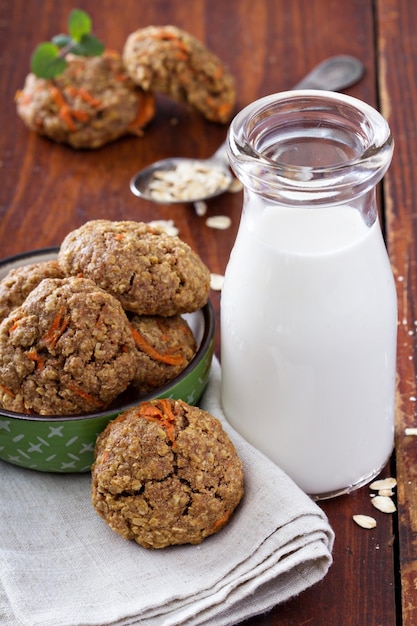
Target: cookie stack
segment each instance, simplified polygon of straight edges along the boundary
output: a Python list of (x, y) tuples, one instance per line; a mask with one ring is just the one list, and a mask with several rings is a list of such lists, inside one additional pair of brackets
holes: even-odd
[(67, 235), (61, 245), (57, 260), (13, 269), (0, 283), (0, 315), (4, 316), (0, 328), (0, 406), (11, 411), (47, 415), (86, 414), (104, 409), (131, 384), (144, 393), (169, 382), (185, 368), (195, 354), (196, 344), (190, 328), (181, 314), (196, 311), (206, 304), (210, 286), (210, 272), (198, 255), (183, 241), (143, 222), (126, 221), (92, 220)]

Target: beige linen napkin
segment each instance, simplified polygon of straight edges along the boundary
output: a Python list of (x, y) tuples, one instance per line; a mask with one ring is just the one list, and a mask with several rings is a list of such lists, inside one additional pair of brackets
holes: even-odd
[(277, 467), (240, 437), (224, 420), (220, 407), (220, 365), (214, 360), (208, 387), (200, 405), (222, 420), (244, 464), (246, 493), (230, 523), (219, 533), (208, 538), (198, 546), (188, 545), (150, 551), (119, 537), (98, 517), (90, 503), (90, 476), (40, 473), (0, 463), (0, 624), (26, 626), (101, 626), (144, 625), (148, 626), (201, 625), (231, 626), (251, 616), (259, 614), (301, 592), (324, 577), (330, 565), (334, 535), (323, 512)]

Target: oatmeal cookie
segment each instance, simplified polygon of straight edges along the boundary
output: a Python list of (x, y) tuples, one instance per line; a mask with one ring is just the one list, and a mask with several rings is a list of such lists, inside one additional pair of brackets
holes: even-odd
[(62, 279), (44, 279), (28, 296), (21, 306), (14, 310), (0, 325), (0, 402), (3, 407), (12, 411), (50, 415), (66, 415), (96, 412), (103, 409), (126, 388), (136, 371), (136, 350), (128, 320), (119, 302), (92, 282), (82, 278), (71, 277)]
[(102, 56), (88, 57), (68, 55), (68, 66), (63, 73), (52, 81), (36, 77), (32, 72), (27, 76), (23, 89), (16, 93), (17, 113), (30, 129), (59, 143), (64, 143), (78, 149), (97, 148), (126, 134), (141, 134), (143, 127), (155, 116), (155, 100), (152, 92), (145, 92), (134, 84), (127, 75), (120, 55), (114, 52), (107, 51)]
[(165, 26), (150, 26), (138, 30), (130, 34), (126, 41), (123, 52), (124, 65), (133, 81), (146, 91), (162, 92), (180, 102), (184, 102), (196, 108), (210, 121), (225, 123), (229, 121), (233, 113), (236, 97), (235, 80), (220, 59), (210, 51), (198, 40), (190, 34), (172, 25)]
[(130, 321), (134, 340), (137, 348), (137, 366), (136, 373), (132, 381), (133, 385), (142, 393), (146, 393), (167, 383), (182, 372), (192, 359), (196, 351), (196, 342), (188, 323), (180, 316), (165, 317), (159, 316), (143, 316), (133, 315)]
[(126, 411), (108, 425), (96, 442), (94, 464), (92, 468), (92, 503), (97, 512), (114, 531), (126, 539), (132, 539), (146, 548), (162, 548), (172, 545), (189, 543), (198, 544), (210, 535), (219, 531), (226, 525), (243, 495), (243, 474), (241, 462), (232, 443), (217, 419), (207, 412), (178, 400), (160, 399), (147, 402)]
[(59, 265), (67, 275), (81, 275), (92, 280), (103, 289), (118, 298), (125, 310), (142, 315), (155, 315), (170, 316), (197, 310), (207, 303), (210, 285), (210, 272), (197, 254), (184, 242), (176, 236), (171, 236), (142, 222), (99, 220), (88, 221), (79, 228), (69, 233), (62, 242), (58, 256)]
[(56, 260), (50, 260), (26, 265), (11, 269), (5, 277), (0, 282), (0, 323), (14, 309), (22, 304), (31, 291), (45, 278), (63, 278), (64, 275)]

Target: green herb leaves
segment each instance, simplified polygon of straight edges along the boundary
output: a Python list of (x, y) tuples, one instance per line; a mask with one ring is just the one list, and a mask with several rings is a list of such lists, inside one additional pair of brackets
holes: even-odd
[(31, 68), (33, 73), (39, 77), (49, 79), (54, 77), (63, 72), (66, 67), (67, 63), (64, 58), (59, 55), (59, 49), (55, 44), (46, 42), (39, 45), (34, 52), (31, 58)]
[(35, 50), (31, 58), (31, 70), (37, 76), (42, 78), (51, 79), (60, 74), (65, 70), (67, 63), (65, 56), (70, 52), (77, 55), (84, 56), (100, 56), (104, 50), (104, 45), (95, 36), (91, 34), (92, 25), (92, 21), (87, 13), (79, 9), (74, 9), (70, 14), (68, 20), (68, 34), (60, 34), (54, 37), (51, 42), (46, 42), (39, 45)]
[(75, 9), (70, 13), (68, 23), (68, 31), (71, 37), (77, 42), (81, 40), (83, 36), (91, 32), (92, 26), (92, 21), (88, 14), (80, 10)]

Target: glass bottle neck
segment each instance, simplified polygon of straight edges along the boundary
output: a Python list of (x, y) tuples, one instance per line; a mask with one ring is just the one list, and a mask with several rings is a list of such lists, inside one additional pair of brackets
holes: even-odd
[(388, 124), (379, 112), (363, 102), (343, 94), (311, 90), (277, 93), (258, 100), (241, 111), (233, 120), (228, 133), (228, 155), (232, 169), (245, 187), (260, 196), (284, 205), (301, 206), (322, 206), (350, 204), (358, 198), (359, 204), (368, 202), (368, 194), (382, 178), (392, 158), (393, 142)]

